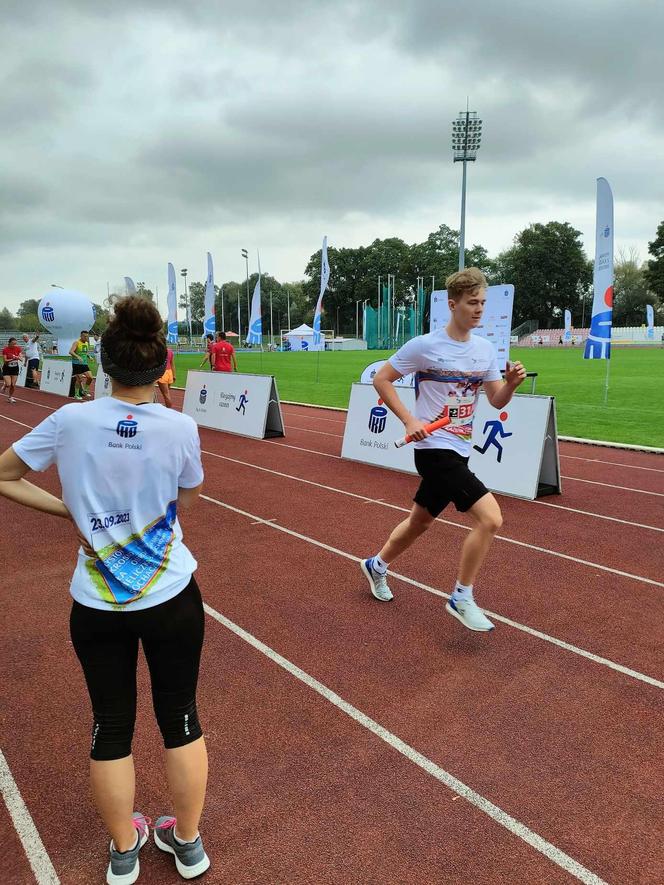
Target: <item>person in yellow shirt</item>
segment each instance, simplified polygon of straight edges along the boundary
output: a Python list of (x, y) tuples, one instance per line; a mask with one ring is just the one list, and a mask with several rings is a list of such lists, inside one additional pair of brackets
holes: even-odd
[(75, 384), (75, 398), (81, 400), (84, 398), (91, 398), (89, 387), (93, 379), (89, 366), (89, 357), (91, 349), (89, 342), (89, 332), (82, 329), (79, 340), (75, 341), (70, 349), (69, 354), (72, 358), (72, 373)]

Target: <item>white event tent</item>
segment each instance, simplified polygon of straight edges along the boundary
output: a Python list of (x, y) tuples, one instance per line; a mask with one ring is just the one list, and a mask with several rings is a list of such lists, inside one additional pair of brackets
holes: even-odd
[(305, 351), (310, 350), (324, 350), (324, 339), (318, 346), (314, 345), (314, 329), (306, 324), (303, 324), (298, 327), (290, 331), (285, 333), (283, 337), (290, 343), (290, 349), (294, 351), (301, 350)]

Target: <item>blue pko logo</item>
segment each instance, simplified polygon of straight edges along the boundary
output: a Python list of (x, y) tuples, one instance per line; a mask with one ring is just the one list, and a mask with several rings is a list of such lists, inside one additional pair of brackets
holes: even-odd
[(116, 428), (116, 433), (123, 438), (130, 438), (135, 437), (137, 433), (138, 422), (132, 419), (132, 415), (128, 415), (127, 418), (119, 421)]
[(610, 228), (608, 225), (604, 230), (604, 237), (607, 238), (610, 236)]
[(42, 319), (46, 322), (52, 322), (55, 320), (55, 316), (53, 307), (47, 302), (43, 307), (41, 312), (42, 314)]
[(369, 429), (372, 433), (379, 434), (384, 431), (386, 424), (388, 409), (379, 404), (370, 410), (369, 425)]
[(207, 392), (208, 394), (205, 384), (200, 391), (199, 396), (199, 400), (200, 404), (205, 404), (207, 397)]

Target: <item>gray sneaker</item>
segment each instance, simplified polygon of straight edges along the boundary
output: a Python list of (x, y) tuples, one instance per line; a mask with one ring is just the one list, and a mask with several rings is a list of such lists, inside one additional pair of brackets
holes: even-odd
[(393, 595), (388, 586), (386, 574), (379, 574), (373, 567), (373, 558), (361, 561), (360, 566), (369, 583), (370, 588), (372, 593), (375, 598), (381, 601), (389, 601), (393, 599)]
[(184, 879), (191, 879), (204, 873), (210, 867), (210, 862), (204, 850), (200, 834), (193, 843), (180, 844), (176, 841), (175, 834), (176, 818), (169, 816), (161, 816), (155, 821), (154, 836), (155, 843), (161, 850), (174, 855), (175, 863), (178, 872)]
[(138, 840), (135, 848), (125, 852), (117, 852), (111, 840), (110, 849), (110, 860), (106, 880), (109, 885), (133, 885), (138, 878), (140, 872), (139, 855), (140, 850), (149, 838), (149, 825), (151, 821), (138, 811), (133, 813), (133, 822), (138, 834)]

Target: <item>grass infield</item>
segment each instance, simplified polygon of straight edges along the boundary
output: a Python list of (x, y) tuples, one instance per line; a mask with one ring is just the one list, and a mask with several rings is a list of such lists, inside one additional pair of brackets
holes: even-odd
[[(520, 360), (528, 371), (537, 372), (535, 394), (555, 395), (559, 434), (563, 435), (649, 446), (664, 447), (664, 348), (613, 348), (610, 369), (608, 404), (604, 405), (606, 362), (602, 360), (584, 360), (580, 348), (511, 348), (511, 358)], [(362, 370), (373, 361), (387, 358), (394, 351), (365, 351), (329, 352), (319, 353), (280, 353), (240, 352), (237, 356), (239, 372), (275, 375), (281, 400), (347, 408), (352, 382), (359, 380)], [(176, 357), (177, 387), (185, 387), (187, 370), (199, 368), (203, 354), (181, 354)], [(524, 392), (530, 392), (530, 378), (521, 386)]]

